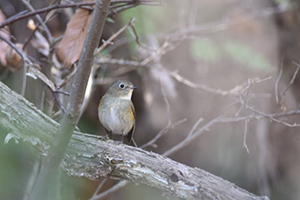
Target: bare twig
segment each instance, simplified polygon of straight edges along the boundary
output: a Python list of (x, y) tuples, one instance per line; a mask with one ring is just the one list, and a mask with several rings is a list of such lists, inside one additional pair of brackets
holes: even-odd
[[(50, 44), (52, 43), (53, 39), (52, 35), (50, 31), (46, 25), (43, 20), (40, 16), (41, 15), (36, 14), (38, 15), (35, 15), (38, 21), (42, 26), (47, 36), (47, 38)], [(28, 0), (22, 0), (23, 4), (32, 12), (35, 12), (35, 10)]]
[(154, 52), (149, 55), (151, 56), (149, 56), (140, 62), (140, 66), (146, 66), (146, 65), (157, 57), (162, 55), (166, 53), (165, 49), (166, 50), (169, 46), (170, 48), (171, 44), (167, 42), (164, 42), (162, 46)]
[(274, 119), (279, 117), (283, 117), (295, 115), (299, 115), (300, 114), (300, 110), (295, 110), (293, 111), (292, 111), (276, 113), (267, 114), (263, 113), (263, 115), (258, 113), (254, 114), (255, 113), (246, 116), (240, 117), (228, 117), (220, 119), (219, 122), (221, 123), (238, 122), (247, 120), (251, 121), (253, 120), (270, 119)]
[(185, 118), (183, 119), (176, 122), (176, 123), (165, 126), (155, 137), (140, 147), (140, 148), (145, 149), (146, 147), (154, 145), (157, 140), (163, 136), (169, 131), (173, 129), (178, 125), (187, 121), (187, 119)]
[(161, 91), (163, 95), (166, 106), (166, 109), (168, 117), (168, 124), (171, 124), (172, 122), (171, 117), (171, 113), (170, 104), (167, 97), (166, 93), (162, 86), (161, 87)]
[(106, 41), (104, 41), (102, 45), (98, 48), (95, 54), (95, 56), (98, 54), (109, 45), (112, 44), (113, 41), (122, 33), (133, 23), (135, 19), (133, 18), (131, 19), (130, 19), (129, 23), (124, 26), (120, 29), (114, 34)]
[(56, 9), (74, 7), (91, 6), (92, 6), (96, 3), (94, 2), (80, 2), (80, 3), (62, 4), (56, 4), (40, 9), (36, 10), (33, 12), (28, 12), (24, 11), (5, 20), (0, 23), (0, 28), (20, 20), (23, 19), (39, 14), (40, 14)]
[[(179, 143), (166, 151), (161, 155), (165, 156), (168, 156), (182, 148), (187, 145), (198, 136), (200, 135), (206, 130), (214, 124), (218, 122), (223, 116), (221, 115), (216, 118), (212, 120), (207, 123), (202, 127), (199, 129), (194, 133), (192, 133), (190, 137), (187, 137)], [(189, 133), (188, 135), (190, 135)]]
[(4, 41), (14, 49), (22, 58), (24, 62), (24, 64), (23, 69), (24, 73), (22, 81), (21, 95), (24, 96), (26, 87), (27, 78), (26, 74), (27, 72), (28, 66), (32, 66), (33, 64), (29, 58), (13, 43), (9, 40), (8, 40), (0, 34), (0, 39)]
[(282, 75), (283, 69), (283, 60), (282, 58), (281, 63), (280, 70), (278, 76), (276, 80), (275, 87), (275, 94), (276, 102), (278, 105), (279, 101), (278, 88), (278, 86), (279, 82)]
[(72, 72), (67, 75), (68, 76), (64, 78), (61, 82), (57, 84), (57, 89), (59, 89), (63, 87), (67, 82), (69, 82), (70, 79), (75, 76), (77, 70), (77, 66), (75, 63), (73, 66), (74, 68)]
[[(210, 93), (217, 94), (223, 96), (233, 95), (234, 96), (239, 96), (241, 91), (248, 83), (244, 83), (240, 84), (229, 90), (225, 90), (212, 88), (203, 84), (198, 84), (191, 81), (179, 74), (178, 71), (171, 71), (166, 68), (162, 67), (158, 69), (165, 71), (164, 72), (171, 76), (176, 80), (192, 88), (199, 89)], [(141, 67), (139, 66), (154, 67), (156, 66), (148, 66), (146, 65), (157, 57), (157, 56), (165, 54), (169, 46), (169, 42), (166, 42), (154, 53), (148, 57), (139, 62), (130, 60), (118, 59), (102, 58), (97, 60), (95, 63), (100, 64), (115, 64), (124, 66)], [(250, 81), (254, 83), (258, 83), (262, 81), (268, 80), (272, 77), (266, 77), (268, 78), (261, 79), (255, 78), (247, 80)], [(264, 97), (268, 97), (271, 95), (263, 95), (263, 94), (260, 96)], [(135, 69), (129, 69), (124, 72), (128, 72)], [(256, 94), (251, 94), (252, 96), (256, 96)]]
[(132, 22), (134, 21), (130, 22), (130, 25), (132, 29), (132, 33), (135, 38), (136, 43), (141, 47), (149, 51), (156, 51), (156, 49), (153, 49), (148, 47), (144, 45), (140, 42), (140, 38), (138, 34), (134, 23)]
[(294, 82), (298, 72), (300, 68), (300, 65), (294, 62), (292, 62), (296, 65), (296, 69), (291, 80), (287, 86), (282, 92), (281, 97), (281, 99), (283, 99), (287, 91)]
[(244, 134), (243, 145), (243, 149), (244, 147), (249, 155), (249, 149), (247, 145), (246, 139), (247, 139), (248, 124), (248, 120), (245, 120)]
[(105, 197), (106, 197), (111, 194), (130, 183), (129, 181), (123, 180), (119, 182), (118, 183), (107, 190), (98, 195), (96, 195), (89, 199), (90, 200), (99, 200), (104, 198)]
[(189, 133), (187, 137), (191, 137), (191, 135), (195, 132), (199, 125), (203, 120), (203, 119), (204, 118), (200, 117), (193, 126)]
[(246, 106), (246, 108), (262, 116), (271, 120), (280, 124), (282, 124), (289, 127), (296, 127), (300, 126), (300, 124), (296, 123), (292, 124), (276, 119), (274, 116), (266, 114), (262, 112), (257, 110), (250, 106)]
[[(94, 8), (90, 7), (95, 5), (95, 1), (91, 1), (91, 2), (68, 3), (64, 4), (56, 4), (30, 12), (22, 11), (22, 12), (7, 19), (0, 23), (0, 28), (15, 22), (35, 15), (40, 14), (51, 11), (52, 10), (64, 8), (70, 8), (74, 7), (76, 8), (78, 7), (92, 10)], [(129, 3), (133, 4), (127, 7), (126, 6), (114, 11), (109, 13), (109, 15), (113, 15), (120, 12), (139, 5), (145, 5), (158, 6), (165, 5), (160, 1), (156, 0), (152, 0), (153, 3), (149, 3), (149, 1), (142, 0), (138, 0), (139, 3), (135, 3), (137, 2), (133, 0), (125, 1), (127, 0), (119, 1), (115, 0), (117, 1), (112, 1), (112, 3)], [(88, 7), (85, 6), (90, 6)]]
[[(235, 101), (227, 106), (221, 114), (217, 117), (208, 122), (203, 126), (197, 130), (194, 130), (195, 124), (193, 127), (190, 132), (193, 131), (195, 131), (194, 132), (187, 134), (190, 136), (188, 137), (187, 137), (179, 143), (163, 153), (162, 155), (167, 156), (168, 156), (181, 149), (185, 146), (187, 145), (196, 138), (200, 136), (203, 132), (207, 130), (214, 124), (219, 122), (224, 116), (229, 109), (240, 103), (239, 101)], [(196, 124), (199, 123), (200, 120), (201, 119), (197, 120)]]
[(29, 58), (18, 48), (15, 44), (8, 40), (0, 34), (0, 39), (4, 41), (8, 44), (21, 56), (24, 61), (25, 62), (29, 65), (32, 65), (33, 64)]
[(98, 194), (106, 181), (107, 181), (107, 178), (104, 178), (98, 186), (93, 195), (89, 200), (95, 200), (95, 199), (98, 195)]
[(290, 10), (298, 8), (298, 5), (295, 3), (291, 3), (281, 7), (271, 7), (261, 10), (259, 10), (251, 15), (249, 15), (246, 17), (242, 19), (238, 18), (239, 19), (223, 19), (219, 21), (209, 23), (205, 24), (201, 24), (197, 26), (191, 26), (183, 29), (182, 30), (180, 26), (177, 31), (173, 31), (169, 34), (161, 34), (157, 36), (160, 38), (167, 38), (171, 41), (189, 38), (194, 36), (210, 34), (216, 33), (227, 30), (228, 28), (239, 25), (245, 23), (249, 20), (260, 18), (266, 18), (278, 13), (282, 13)]
[(170, 105), (165, 92), (162, 86), (161, 89), (161, 90), (164, 97), (164, 100), (166, 104), (166, 109), (168, 116), (168, 124), (157, 134), (156, 135), (153, 139), (149, 141), (140, 147), (141, 148), (143, 149), (149, 146), (154, 145), (157, 140), (163, 136), (170, 130), (174, 128), (178, 125), (186, 121), (186, 118), (183, 119), (176, 122), (177, 123), (172, 124), (171, 115)]
[(23, 72), (23, 77), (22, 81), (21, 94), (23, 97), (25, 94), (26, 87), (27, 81), (27, 74), (26, 76), (28, 68), (28, 64), (25, 62), (24, 61)]

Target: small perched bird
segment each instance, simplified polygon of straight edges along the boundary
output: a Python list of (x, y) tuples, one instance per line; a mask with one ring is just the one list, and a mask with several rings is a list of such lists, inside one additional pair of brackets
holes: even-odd
[(133, 91), (136, 87), (128, 80), (116, 80), (110, 87), (105, 94), (101, 99), (98, 108), (98, 116), (101, 123), (104, 126), (111, 139), (113, 134), (122, 136), (121, 141), (123, 142), (125, 136), (127, 136), (129, 143), (133, 143), (134, 146), (137, 146), (135, 142), (132, 137), (135, 129), (135, 110), (131, 99)]

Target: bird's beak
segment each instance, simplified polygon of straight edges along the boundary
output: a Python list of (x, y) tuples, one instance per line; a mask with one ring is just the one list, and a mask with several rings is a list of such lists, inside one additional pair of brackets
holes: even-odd
[(131, 86), (133, 87), (130, 87), (130, 89), (137, 89), (139, 87), (135, 86)]

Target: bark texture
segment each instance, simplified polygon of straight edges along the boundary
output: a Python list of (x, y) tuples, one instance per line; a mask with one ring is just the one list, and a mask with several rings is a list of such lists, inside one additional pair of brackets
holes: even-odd
[[(109, 140), (105, 140), (101, 137), (75, 131), (63, 160), (61, 166), (69, 175), (85, 177), (92, 180), (96, 180), (103, 176), (119, 179), (126, 179), (139, 184), (140, 183), (155, 187), (163, 191), (165, 195), (173, 199), (213, 199), (248, 200), (269, 199), (266, 197), (257, 196), (223, 179), (198, 168), (193, 168), (179, 163), (155, 153), (136, 148)], [(10, 90), (7, 86), (0, 82), (0, 126), (8, 132), (5, 142), (12, 140), (24, 141), (29, 144), (36, 154), (46, 156), (50, 145), (57, 131), (59, 124), (44, 114), (33, 105), (21, 96)]]

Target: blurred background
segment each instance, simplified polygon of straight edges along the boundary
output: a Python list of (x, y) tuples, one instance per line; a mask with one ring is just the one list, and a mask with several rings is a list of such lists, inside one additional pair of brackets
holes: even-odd
[[(266, 195), (273, 199), (300, 199), (300, 141), (299, 128), (293, 124), (299, 122), (299, 116), (293, 115), (277, 118), (277, 122), (269, 118), (257, 120), (238, 120), (239, 117), (265, 113), (282, 113), (299, 109), (299, 92), (300, 76), (295, 73), (300, 61), (300, 12), (298, 0), (250, 0), (246, 1), (236, 0), (174, 0), (165, 2), (164, 6), (151, 6), (143, 5), (126, 10), (107, 20), (102, 39), (107, 39), (133, 18), (140, 45), (136, 40), (133, 28), (129, 28), (115, 40), (114, 44), (106, 48), (102, 53), (102, 58), (96, 60), (94, 67), (93, 82), (90, 95), (85, 102), (85, 108), (78, 126), (82, 132), (104, 135), (105, 131), (98, 120), (97, 112), (98, 102), (112, 81), (120, 77), (130, 80), (138, 89), (134, 91), (133, 100), (137, 114), (135, 140), (139, 146), (154, 138), (171, 120), (172, 125), (183, 119), (187, 119), (176, 126), (156, 142), (156, 146), (147, 149), (161, 154), (186, 138), (192, 128), (199, 118), (204, 118), (198, 128), (221, 115), (232, 120), (215, 123), (189, 144), (169, 157), (192, 167), (197, 167), (223, 178), (257, 195)], [(0, 199), (22, 199), (36, 159), (23, 142), (16, 143), (12, 140), (4, 145), (4, 139), (8, 132), (0, 129)], [(62, 172), (62, 189), (63, 199), (89, 199), (92, 195), (100, 182), (96, 182), (83, 178), (69, 177)], [(129, 184), (105, 199), (153, 199), (166, 199), (161, 191), (142, 185)], [(58, 9), (46, 24), (54, 37), (58, 38), (64, 33), (67, 24), (74, 12), (74, 8)], [(0, 68), (0, 80), (20, 94), (22, 86), (23, 69), (16, 71), (12, 71), (2, 64)], [(28, 78), (26, 86), (25, 97), (41, 109), (41, 99), (45, 86), (41, 81)], [(27, 27), (28, 19), (23, 19), (9, 25), (9, 29), (14, 41), (23, 44), (33, 32)], [(20, 0), (1, 0), (0, 7), (6, 18), (27, 9)], [(26, 48), (26, 52), (35, 60), (41, 61), (42, 70), (52, 80), (53, 70), (43, 63), (43, 56), (30, 43)], [(48, 6), (53, 2), (32, 0), (31, 4), (36, 9)], [(108, 181), (102, 190), (107, 189), (118, 181)], [(63, 90), (68, 91), (68, 85)]]

